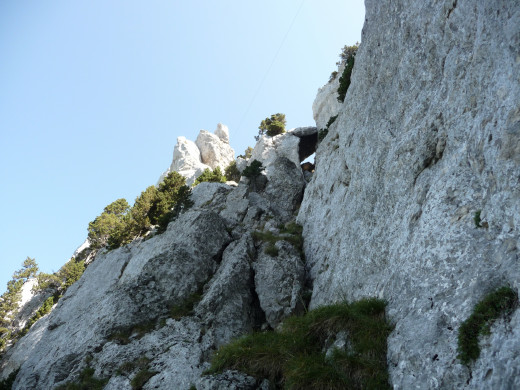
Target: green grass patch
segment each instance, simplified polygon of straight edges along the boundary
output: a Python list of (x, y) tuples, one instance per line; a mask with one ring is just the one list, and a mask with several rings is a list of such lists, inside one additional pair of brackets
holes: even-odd
[(476, 305), (473, 312), (467, 320), (462, 323), (459, 329), (458, 340), (458, 357), (464, 365), (468, 365), (480, 356), (479, 336), (490, 334), (490, 329), (493, 323), (500, 317), (511, 315), (518, 305), (518, 296), (516, 292), (509, 287), (501, 287), (488, 295)]
[(276, 235), (269, 231), (257, 231), (253, 232), (253, 237), (255, 241), (259, 241), (267, 243), (268, 245), (264, 250), (265, 253), (271, 256), (276, 257), (278, 254), (278, 250), (275, 246), (275, 243), (279, 241), (286, 241), (293, 245), (299, 252), (302, 259), (304, 258), (303, 247), (302, 227), (298, 224), (294, 222), (291, 222), (284, 225), (279, 225), (280, 235)]
[(131, 338), (132, 336), (137, 339), (141, 338), (146, 334), (150, 332), (155, 329), (157, 320), (148, 321), (132, 325), (127, 327), (121, 328), (113, 333), (108, 337), (108, 341), (113, 341), (119, 344), (123, 345), (127, 345), (132, 341)]
[(91, 367), (87, 367), (81, 372), (77, 382), (69, 382), (61, 385), (55, 388), (55, 390), (102, 390), (105, 386), (108, 383), (109, 379), (103, 379), (95, 378), (94, 375), (95, 370)]
[(116, 372), (119, 375), (128, 375), (130, 374), (137, 369), (143, 369), (147, 367), (151, 360), (146, 357), (142, 357), (134, 361), (127, 361), (120, 365)]
[(17, 375), (20, 369), (18, 369), (14, 371), (5, 379), (0, 381), (0, 390), (11, 390)]
[[(284, 321), (280, 331), (271, 331), (254, 333), (235, 340), (219, 349), (213, 358), (211, 368), (207, 373), (217, 373), (229, 369), (238, 370), (258, 378), (267, 378), (279, 388), (290, 389), (389, 389), (386, 356), (386, 340), (392, 329), (385, 317), (385, 302), (374, 298), (362, 300), (351, 304), (343, 303), (317, 308), (300, 317), (290, 317)], [(344, 350), (335, 349), (328, 358), (325, 353), (335, 335), (340, 331), (347, 332), (351, 348)]]
[(137, 373), (131, 381), (131, 385), (133, 390), (141, 390), (145, 384), (149, 381), (149, 379), (156, 375), (158, 372), (148, 370), (147, 368), (143, 368)]
[(481, 210), (477, 210), (474, 215), (474, 223), (476, 228), (480, 228), (482, 227), (481, 220)]
[(193, 315), (196, 306), (202, 298), (203, 294), (202, 286), (194, 293), (189, 296), (181, 303), (177, 305), (173, 305), (170, 309), (170, 317), (176, 320), (178, 320), (183, 317)]
[(265, 247), (264, 252), (265, 253), (269, 255), (269, 256), (276, 257), (278, 256), (279, 252), (278, 248), (273, 244), (270, 243), (269, 245)]

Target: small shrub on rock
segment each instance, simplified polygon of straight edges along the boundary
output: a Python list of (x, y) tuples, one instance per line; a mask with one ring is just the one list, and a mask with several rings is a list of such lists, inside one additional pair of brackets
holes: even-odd
[(328, 133), (329, 129), (329, 128), (335, 121), (337, 119), (338, 115), (334, 116), (332, 116), (327, 123), (325, 129), (320, 129), (318, 132), (318, 139), (321, 143)]
[(265, 247), (264, 252), (265, 253), (272, 257), (277, 257), (279, 253), (279, 251), (275, 244), (271, 243)]
[(269, 118), (265, 118), (261, 123), (259, 127), (259, 133), (257, 137), (254, 137), (258, 140), (261, 136), (265, 134), (268, 136), (273, 137), (277, 135), (281, 134), (285, 132), (285, 127), (286, 123), (285, 114), (279, 113), (273, 115)]
[(514, 310), (518, 307), (518, 296), (516, 292), (509, 287), (502, 287), (488, 295), (476, 305), (473, 312), (467, 320), (462, 323), (459, 329), (458, 340), (458, 357), (462, 363), (468, 365), (479, 357), (480, 353), (479, 338), (482, 335), (489, 335), (492, 324), (500, 317), (511, 315)]
[(253, 148), (249, 146), (248, 146), (244, 152), (244, 153), (245, 154), (237, 156), (245, 159), (247, 159), (251, 158), (253, 150)]
[(159, 372), (151, 371), (146, 368), (144, 368), (139, 371), (134, 377), (131, 381), (132, 390), (141, 390), (146, 383), (154, 376)]
[(183, 317), (193, 315), (195, 308), (202, 298), (203, 293), (202, 286), (194, 293), (189, 296), (182, 302), (180, 304), (174, 305), (170, 308), (170, 317), (176, 320), (178, 320)]
[(241, 175), (241, 174), (237, 167), (236, 161), (234, 161), (230, 163), (230, 164), (225, 170), (225, 176), (227, 180), (234, 181), (238, 183), (240, 181)]
[(195, 186), (203, 182), (208, 182), (225, 183), (226, 181), (226, 176), (223, 175), (221, 171), (220, 167), (216, 167), (213, 171), (207, 168), (203, 172), (195, 181), (193, 185), (194, 186)]
[(250, 165), (245, 168), (242, 174), (249, 179), (254, 179), (259, 176), (264, 168), (263, 167), (261, 162), (257, 160), (253, 160)]
[(351, 76), (354, 65), (356, 53), (357, 53), (358, 48), (357, 44), (353, 46), (346, 46), (344, 47), (340, 56), (341, 60), (338, 64), (346, 63), (346, 65), (341, 76), (339, 80), (338, 96), (337, 98), (339, 102), (343, 103), (348, 89), (350, 85), (351, 81)]

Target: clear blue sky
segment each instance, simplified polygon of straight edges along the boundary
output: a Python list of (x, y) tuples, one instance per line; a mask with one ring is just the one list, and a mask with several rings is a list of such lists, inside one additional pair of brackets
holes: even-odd
[(34, 257), (44, 272), (57, 271), (86, 238), (88, 223), (101, 213), (106, 205), (119, 198), (126, 198), (130, 205), (146, 186), (154, 184), (171, 162), (173, 149), (179, 135), (195, 140), (200, 129), (214, 130), (219, 121), (229, 126), (231, 143), (237, 155), (254, 142), (260, 120), (279, 111), (286, 114), (288, 128), (314, 125), (311, 106), (317, 90), (328, 80), (343, 45), (360, 41), (364, 15), (363, 0), (304, 0), (287, 0), (241, 1), (237, 0), (147, 1), (107, 0), (49, 1), (5, 0), (0, 3), (0, 212), (2, 219), (0, 230), (0, 293), (5, 291), (6, 283), (27, 256)]

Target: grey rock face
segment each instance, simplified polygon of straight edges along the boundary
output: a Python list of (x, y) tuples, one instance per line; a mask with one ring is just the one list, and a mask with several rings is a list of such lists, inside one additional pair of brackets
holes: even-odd
[[(53, 311), (34, 325), (30, 332), (11, 349), (0, 363), (2, 378), (21, 366), (13, 389), (49, 388), (78, 378), (79, 374), (87, 365), (95, 369), (95, 376), (109, 379), (106, 389), (131, 389), (131, 380), (143, 369), (151, 373), (144, 389), (187, 389), (192, 385), (207, 384), (208, 388), (244, 388), (251, 378), (222, 375), (207, 381), (200, 374), (209, 367), (210, 356), (220, 346), (239, 336), (268, 325), (275, 326), (281, 319), (299, 310), (298, 296), (304, 279), (304, 269), (295, 250), (289, 243), (279, 242), (280, 255), (275, 264), (260, 256), (261, 244), (253, 242), (251, 233), (269, 223), (275, 227), (295, 217), (294, 212), (303, 189), (301, 171), (290, 160), (280, 157), (271, 164), (272, 176), (254, 191), (246, 179), (236, 187), (218, 183), (201, 183), (192, 190), (193, 207), (170, 223), (165, 233), (137, 240), (113, 251), (101, 250), (86, 270), (81, 279), (68, 289)], [(179, 317), (170, 313), (202, 292), (202, 296)], [(267, 389), (269, 384), (253, 381), (254, 388)], [(274, 269), (277, 274), (273, 280), (270, 274)], [(286, 197), (274, 196), (286, 192)]]
[(267, 322), (272, 328), (276, 328), (284, 318), (292, 314), (300, 312), (303, 308), (303, 300), (302, 296), (305, 280), (305, 270), (299, 255), (293, 246), (284, 241), (278, 241), (275, 245), (278, 251), (278, 255), (274, 257), (261, 251), (258, 255), (257, 261), (253, 265), (255, 272), (255, 282), (256, 290), (260, 304), (265, 314)]
[[(458, 327), (471, 313), (475, 304), (489, 292), (502, 285), (509, 285), (518, 291), (520, 284), (519, 250), (520, 240), (520, 165), (518, 149), (520, 138), (520, 7), (518, 2), (500, 1), (367, 1), (366, 20), (349, 90), (338, 117), (316, 154), (316, 171), (307, 188), (298, 219), (304, 225), (305, 253), (314, 285), (312, 307), (342, 299), (354, 300), (368, 295), (388, 299), (388, 314), (396, 326), (388, 342), (389, 369), (394, 388), (520, 388), (517, 312), (510, 323), (498, 323), (471, 372), (456, 359)], [(480, 210), (484, 227), (477, 228), (474, 221), (475, 213)]]
[(267, 184), (265, 191), (268, 199), (270, 200), (272, 209), (276, 210), (274, 214), (282, 216), (285, 222), (291, 219), (294, 213), (299, 206), (302, 200), (305, 182), (301, 168), (286, 157), (279, 157), (271, 164), (271, 168), (267, 174)]

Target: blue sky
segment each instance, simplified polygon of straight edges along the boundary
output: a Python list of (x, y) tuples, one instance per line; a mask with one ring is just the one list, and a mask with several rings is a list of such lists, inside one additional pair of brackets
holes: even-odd
[(170, 165), (176, 138), (181, 135), (194, 140), (201, 128), (212, 132), (220, 121), (230, 128), (230, 142), (237, 155), (254, 142), (260, 120), (276, 112), (286, 113), (288, 128), (314, 124), (311, 107), (318, 88), (328, 80), (343, 45), (360, 41), (364, 17), (363, 0), (265, 0), (261, 2), (231, 0), (151, 1), (104, 0), (52, 1), (7, 0), (0, 2), (0, 198), (0, 213), (3, 219), (0, 229), (0, 292), (27, 256), (34, 257), (44, 272), (57, 271), (86, 238), (88, 223), (101, 213), (106, 205), (119, 198), (126, 198), (130, 204), (148, 186), (155, 183), (163, 171)]

